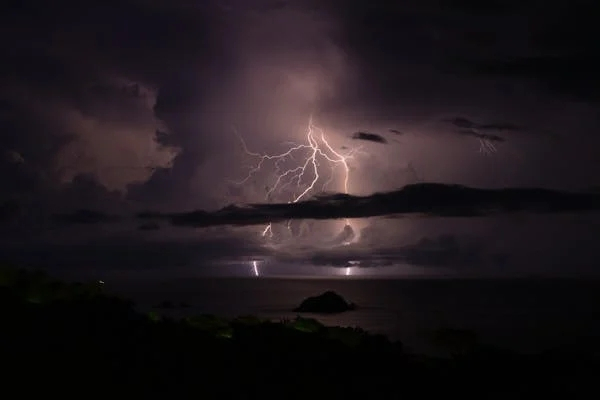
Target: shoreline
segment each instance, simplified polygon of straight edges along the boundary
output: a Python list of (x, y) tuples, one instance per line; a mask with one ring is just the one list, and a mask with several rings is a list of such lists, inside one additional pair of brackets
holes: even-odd
[[(382, 335), (371, 334), (361, 329), (326, 326), (311, 318), (302, 317), (275, 323), (251, 316), (228, 319), (206, 314), (175, 320), (155, 312), (140, 313), (131, 301), (104, 293), (102, 284), (95, 282), (85, 284), (60, 282), (41, 272), (4, 269), (0, 275), (0, 305), (6, 325), (1, 332), (3, 343), (11, 343), (3, 351), (2, 363), (11, 367), (8, 382), (16, 382), (26, 376), (33, 381), (51, 378), (62, 382), (66, 376), (91, 386), (100, 380), (106, 390), (128, 389), (150, 394), (168, 388), (182, 394), (200, 390), (207, 398), (242, 397), (280, 398), (282, 389), (293, 398), (309, 396), (343, 398), (360, 392), (366, 396), (376, 387), (378, 394), (433, 396), (455, 392), (474, 397), (521, 394), (561, 393), (575, 399), (587, 385), (595, 384), (595, 379), (585, 380), (587, 376), (593, 378), (600, 370), (600, 361), (587, 354), (569, 354), (554, 352), (527, 355), (480, 344), (470, 331), (442, 328), (433, 339), (447, 348), (447, 357), (434, 357), (408, 352), (400, 342), (392, 342)], [(545, 372), (542, 380), (530, 375), (531, 371)], [(265, 390), (264, 379), (278, 390)], [(21, 390), (36, 390), (35, 385)]]

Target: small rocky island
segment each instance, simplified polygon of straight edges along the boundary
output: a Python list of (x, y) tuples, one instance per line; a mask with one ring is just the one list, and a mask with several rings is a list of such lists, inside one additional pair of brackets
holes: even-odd
[(348, 302), (341, 296), (333, 291), (327, 291), (320, 295), (306, 298), (298, 307), (293, 310), (295, 312), (318, 313), (323, 314), (328, 314), (339, 313), (356, 309), (356, 304)]

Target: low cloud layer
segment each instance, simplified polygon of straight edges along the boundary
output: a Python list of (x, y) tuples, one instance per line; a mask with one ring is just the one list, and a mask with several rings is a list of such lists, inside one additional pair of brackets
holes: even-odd
[(477, 189), (454, 185), (424, 183), (409, 185), (397, 191), (361, 197), (342, 194), (324, 195), (311, 200), (290, 204), (257, 204), (239, 207), (231, 206), (216, 212), (195, 211), (187, 213), (165, 214), (143, 213), (138, 217), (148, 219), (168, 219), (173, 225), (182, 226), (202, 227), (220, 225), (244, 225), (265, 224), (296, 219), (324, 219), (357, 218), (405, 214), (421, 214), (433, 217), (449, 216), (462, 217), (476, 217), (501, 213), (514, 213), (518, 212), (537, 213), (586, 212), (600, 210), (600, 196), (595, 193), (571, 193), (552, 190), (519, 188), (499, 189)]
[(503, 122), (481, 123), (477, 123), (468, 119), (464, 117), (456, 117), (446, 121), (458, 128), (469, 129), (491, 130), (498, 131), (518, 131), (523, 129), (515, 124)]

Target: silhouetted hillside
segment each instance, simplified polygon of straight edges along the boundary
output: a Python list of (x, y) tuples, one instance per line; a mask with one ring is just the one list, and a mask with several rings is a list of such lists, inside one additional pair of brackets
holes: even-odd
[(578, 398), (595, 385), (598, 364), (591, 360), (555, 355), (524, 356), (483, 347), (474, 342), (468, 332), (444, 331), (436, 339), (443, 345), (449, 343), (452, 358), (440, 359), (421, 357), (404, 352), (399, 344), (358, 329), (324, 326), (315, 320), (301, 318), (277, 323), (248, 317), (226, 320), (209, 314), (175, 321), (153, 313), (147, 315), (137, 312), (130, 302), (104, 294), (102, 283), (68, 284), (56, 281), (41, 273), (5, 269), (0, 272), (0, 309), (2, 313), (1, 350), (0, 358), (3, 369), (3, 390), (7, 393), (17, 389), (20, 396), (36, 394), (51, 395), (116, 394), (185, 396), (203, 398), (350, 398), (427, 398), (458, 395), (462, 398), (544, 397), (550, 394)]

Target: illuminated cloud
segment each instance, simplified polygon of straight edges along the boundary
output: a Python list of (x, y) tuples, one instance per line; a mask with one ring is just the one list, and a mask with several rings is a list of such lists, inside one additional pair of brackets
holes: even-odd
[[(96, 76), (96, 83), (78, 89), (72, 98), (58, 98), (25, 82), (16, 82), (7, 87), (2, 94), (10, 97), (14, 106), (6, 117), (13, 128), (12, 134), (19, 134), (28, 140), (15, 139), (16, 149), (11, 152), (11, 163), (26, 164), (26, 168), (37, 169), (37, 174), (57, 182), (68, 183), (81, 174), (92, 176), (108, 190), (125, 191), (129, 184), (148, 180), (156, 168), (168, 168), (179, 151), (178, 147), (161, 145), (157, 139), (157, 130), (165, 129), (161, 121), (155, 117), (153, 109), (156, 99), (156, 91), (148, 88), (142, 84), (119, 78), (115, 79)], [(43, 142), (33, 143), (41, 137)], [(43, 147), (44, 142), (52, 144)], [(28, 119), (22, 119), (26, 114)]]
[(56, 166), (63, 182), (70, 182), (76, 175), (83, 174), (94, 175), (98, 181), (108, 189), (125, 191), (129, 184), (147, 181), (156, 169), (170, 167), (179, 150), (175, 147), (164, 146), (159, 143), (156, 131), (165, 129), (162, 123), (154, 116), (153, 109), (156, 99), (156, 93), (137, 83), (115, 81), (115, 83), (95, 88), (89, 96), (99, 105), (91, 104), (89, 110), (79, 110), (65, 105), (52, 112), (57, 116), (57, 121), (53, 121), (65, 132), (71, 133), (71, 141), (59, 151), (56, 157)]
[[(123, 0), (117, 11), (109, 2), (94, 0), (74, 5), (61, 0), (8, 7), (0, 18), (2, 62), (0, 68), (0, 119), (3, 123), (0, 165), (2, 215), (12, 224), (3, 226), (2, 239), (25, 242), (39, 237), (100, 236), (119, 230), (138, 241), (179, 237), (181, 231), (195, 238), (222, 228), (236, 239), (219, 243), (249, 263), (275, 251), (282, 255), (300, 246), (298, 259), (308, 260), (319, 245), (337, 246), (349, 251), (360, 243), (366, 260), (368, 250), (393, 253), (394, 245), (409, 245), (424, 237), (436, 238), (449, 223), (439, 215), (460, 214), (471, 228), (493, 209), (512, 222), (500, 229), (488, 224), (481, 234), (499, 231), (506, 237), (515, 237), (529, 226), (513, 219), (512, 208), (546, 213), (578, 209), (577, 203), (558, 204), (564, 191), (598, 186), (599, 145), (596, 90), (597, 60), (596, 25), (576, 21), (593, 21), (592, 13), (573, 5), (537, 7), (525, 2), (494, 4), (495, 14), (473, 2), (414, 2), (407, 6), (392, 2), (254, 1)], [(313, 182), (307, 174), (303, 191), (272, 191), (279, 171), (269, 164), (240, 185), (258, 158), (249, 156), (231, 128), (233, 124), (251, 153), (275, 155), (307, 141), (306, 124), (311, 114), (333, 150), (344, 156), (358, 145), (365, 145), (344, 168), (340, 162), (329, 187), (330, 164), (319, 158), (322, 181), (290, 205)], [(480, 188), (556, 188), (556, 196), (486, 192), (483, 202), (474, 191), (461, 191), (455, 203), (445, 199), (453, 194), (451, 186), (414, 196), (400, 207), (408, 192), (388, 194), (405, 184), (426, 181)], [(345, 216), (381, 215), (382, 232), (414, 229), (404, 242), (382, 243), (355, 219), (346, 224)], [(162, 211), (160, 229), (137, 229), (146, 222), (129, 217), (141, 210)], [(471, 144), (483, 141), (485, 151), (503, 148), (492, 158), (479, 157)], [(123, 219), (81, 218), (78, 209)], [(125, 260), (125, 247), (101, 242)], [(410, 215), (426, 213), (437, 218), (396, 218), (400, 211)], [(284, 168), (306, 160), (306, 154), (296, 153)], [(274, 238), (266, 240), (259, 234), (274, 221), (270, 228)], [(351, 138), (359, 130), (364, 133), (381, 132), (379, 136)], [(192, 244), (186, 250), (173, 246), (164, 252), (194, 252)], [(211, 259), (210, 247), (198, 246)], [(176, 229), (180, 224), (204, 229)], [(575, 25), (591, 33), (580, 35)], [(599, 237), (591, 227), (587, 237)], [(573, 238), (585, 228), (572, 229)]]

